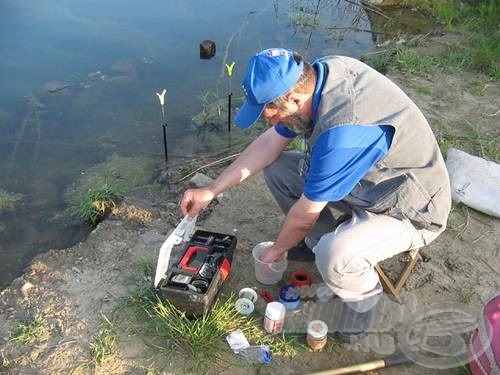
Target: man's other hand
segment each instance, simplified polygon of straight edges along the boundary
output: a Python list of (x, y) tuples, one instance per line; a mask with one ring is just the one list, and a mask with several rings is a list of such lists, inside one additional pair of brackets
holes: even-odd
[(190, 218), (194, 218), (198, 213), (208, 206), (215, 196), (213, 192), (208, 188), (200, 188), (196, 189), (189, 189), (185, 191), (180, 202), (180, 210), (185, 217), (186, 215)]

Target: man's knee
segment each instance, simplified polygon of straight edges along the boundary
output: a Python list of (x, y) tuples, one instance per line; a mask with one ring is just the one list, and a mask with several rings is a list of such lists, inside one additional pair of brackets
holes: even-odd
[(359, 252), (359, 248), (356, 244), (356, 241), (350, 240), (344, 236), (336, 236), (335, 233), (328, 233), (322, 237), (314, 249), (317, 266), (322, 274), (328, 274), (333, 272), (339, 276), (343, 276), (345, 274), (356, 274), (364, 271), (371, 266), (369, 263)]
[(359, 250), (359, 243), (344, 236), (336, 236), (333, 232), (323, 236), (314, 249), (316, 257), (316, 265), (325, 283), (338, 295), (342, 298), (363, 298), (368, 294), (375, 291), (379, 282), (378, 277), (372, 265), (363, 252)]

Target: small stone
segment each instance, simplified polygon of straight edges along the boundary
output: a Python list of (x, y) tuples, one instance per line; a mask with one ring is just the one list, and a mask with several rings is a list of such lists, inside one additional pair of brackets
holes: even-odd
[(28, 282), (26, 282), (21, 288), (21, 293), (22, 293), (24, 297), (28, 297), (29, 291), (29, 290), (33, 288), (35, 286), (32, 283)]
[(189, 185), (193, 187), (203, 187), (211, 185), (214, 181), (213, 179), (201, 173), (197, 173), (189, 180)]

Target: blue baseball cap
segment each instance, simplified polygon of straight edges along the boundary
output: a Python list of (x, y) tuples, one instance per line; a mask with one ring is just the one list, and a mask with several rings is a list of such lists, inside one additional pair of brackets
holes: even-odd
[(242, 86), (246, 99), (236, 116), (235, 121), (238, 127), (243, 128), (247, 128), (257, 121), (264, 109), (265, 105), (280, 97), (292, 88), (297, 82), (303, 71), (303, 62), (297, 63), (293, 56), (293, 51), (279, 48), (271, 48), (263, 51), (252, 57), (248, 64), (243, 81)]

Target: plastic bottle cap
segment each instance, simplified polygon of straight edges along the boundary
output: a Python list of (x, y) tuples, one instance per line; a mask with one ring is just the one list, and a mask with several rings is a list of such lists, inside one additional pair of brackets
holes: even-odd
[(297, 287), (306, 286), (310, 286), (312, 282), (312, 281), (309, 275), (306, 271), (300, 270), (295, 272), (294, 272), (291, 277), (291, 283), (292, 285)]
[(239, 298), (235, 303), (235, 307), (238, 312), (243, 315), (248, 315), (254, 311), (254, 304), (250, 299), (246, 298)]
[(284, 318), (286, 309), (285, 310), (285, 306), (282, 303), (278, 302), (269, 302), (266, 307), (265, 316), (272, 320), (281, 320)]
[(318, 339), (320, 339), (327, 335), (328, 331), (328, 327), (326, 323), (320, 320), (313, 320), (308, 323), (307, 328), (307, 333), (312, 337)]
[(279, 294), (280, 299), (281, 299), (286, 302), (294, 302), (299, 300), (300, 298), (300, 289), (291, 285), (288, 285), (281, 288)]
[(258, 297), (256, 291), (251, 288), (247, 288), (249, 287), (245, 288), (244, 288), (239, 291), (239, 297), (242, 298), (246, 298), (250, 300), (255, 303), (257, 301)]

